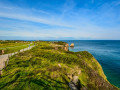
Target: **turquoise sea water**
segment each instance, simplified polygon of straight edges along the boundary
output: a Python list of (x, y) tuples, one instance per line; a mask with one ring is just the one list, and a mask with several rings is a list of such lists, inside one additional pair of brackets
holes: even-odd
[(70, 45), (72, 43), (76, 44), (75, 45), (75, 47), (73, 48), (69, 48), (70, 51), (75, 51), (73, 52), (82, 51), (89, 51), (98, 61), (101, 65), (104, 71), (105, 75), (106, 75), (108, 80), (109, 80), (109, 82), (116, 86), (120, 88), (120, 40), (65, 40), (65, 42), (66, 42)]

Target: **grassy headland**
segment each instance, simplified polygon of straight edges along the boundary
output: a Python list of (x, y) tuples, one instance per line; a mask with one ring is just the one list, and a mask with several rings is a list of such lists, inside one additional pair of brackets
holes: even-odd
[(79, 52), (75, 52), (65, 51), (64, 48), (66, 43), (62, 42), (47, 42), (43, 41), (41, 42), (37, 42), (37, 45), (33, 48), (31, 50), (20, 53), (15, 55), (11, 57), (8, 66), (3, 70), (3, 74), (1, 78), (0, 79), (0, 89), (3, 90), (8, 90), (6, 89), (12, 90), (10, 89), (17, 90), (68, 90), (70, 89), (68, 83), (72, 80), (73, 76), (77, 76), (79, 77), (79, 81), (77, 84), (77, 88), (83, 90), (117, 90), (117, 88), (109, 83), (106, 78), (102, 69), (100, 65), (96, 60), (89, 52), (85, 51)]

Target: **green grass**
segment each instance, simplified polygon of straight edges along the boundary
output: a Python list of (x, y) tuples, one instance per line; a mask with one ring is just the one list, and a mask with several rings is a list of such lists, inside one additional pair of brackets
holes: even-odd
[(22, 49), (25, 48), (26, 48), (30, 45), (34, 45), (29, 43), (31, 42), (27, 42), (23, 41), (25, 42), (21, 41), (0, 41), (0, 56), (2, 54), (1, 51), (2, 50), (4, 50), (4, 54), (12, 53)]
[[(13, 90), (68, 90), (70, 89), (68, 85), (69, 81), (70, 83), (70, 78), (69, 76), (75, 75), (79, 76), (79, 81), (78, 85), (79, 89), (85, 87), (90, 89), (91, 90), (96, 90), (99, 88), (101, 88), (101, 90), (106, 90), (113, 88), (115, 88), (110, 84), (108, 83), (100, 65), (99, 64), (90, 53), (86, 52), (87, 51), (82, 52), (78, 52), (76, 53), (67, 51), (67, 52), (61, 49), (56, 50), (55, 48), (58, 44), (60, 45), (64, 45), (64, 44), (60, 42), (60, 44), (55, 42), (56, 43), (50, 42), (37, 42), (38, 45), (31, 49), (31, 50), (20, 53), (15, 55), (11, 57), (8, 66), (3, 70), (3, 74), (1, 79), (0, 77), (0, 89), (3, 90), (8, 90), (6, 89)], [(105, 86), (102, 87), (95, 85), (103, 83), (104, 81), (104, 84), (110, 86), (108, 87), (110, 88), (106, 89)], [(61, 66), (60, 68), (58, 65), (59, 63)], [(79, 72), (79, 71), (81, 71), (80, 75)]]

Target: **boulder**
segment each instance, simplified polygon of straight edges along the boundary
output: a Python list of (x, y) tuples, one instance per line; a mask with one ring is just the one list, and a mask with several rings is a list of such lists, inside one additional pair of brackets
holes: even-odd
[(73, 82), (76, 86), (78, 81), (78, 76), (73, 76)]

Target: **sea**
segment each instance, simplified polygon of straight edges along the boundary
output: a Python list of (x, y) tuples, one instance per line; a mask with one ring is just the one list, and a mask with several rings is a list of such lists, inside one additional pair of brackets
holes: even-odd
[(69, 46), (69, 51), (77, 52), (80, 51), (87, 51), (91, 53), (101, 65), (106, 76), (109, 82), (114, 85), (120, 88), (120, 40), (63, 40), (63, 41), (68, 43), (70, 45), (72, 43), (74, 43), (75, 47), (74, 45), (74, 48), (70, 48)]
[[(87, 51), (91, 53), (96, 59), (100, 64), (101, 65), (105, 75), (106, 75), (108, 81), (112, 84), (118, 87), (119, 89), (120, 87), (120, 40), (45, 40), (48, 41), (61, 41), (66, 42), (70, 45), (72, 43), (74, 43), (75, 47), (74, 45), (74, 48), (69, 47), (69, 51), (77, 52), (80, 51)], [(33, 41), (35, 40), (31, 40), (29, 41)]]

